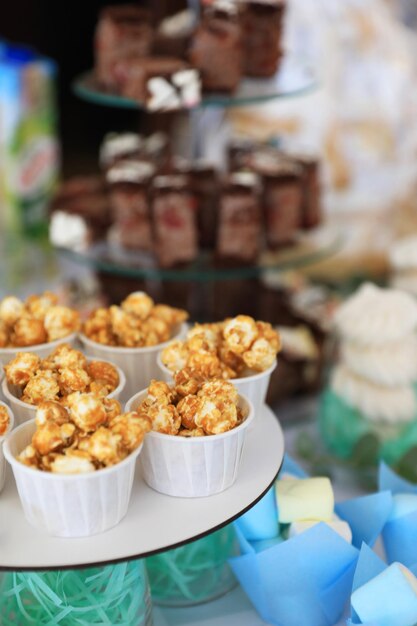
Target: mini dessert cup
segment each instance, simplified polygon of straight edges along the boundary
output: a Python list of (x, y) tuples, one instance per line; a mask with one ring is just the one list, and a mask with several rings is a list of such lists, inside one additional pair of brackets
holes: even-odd
[[(234, 483), (237, 477), (247, 431), (254, 417), (253, 404), (246, 398), (239, 394), (238, 403), (246, 416), (243, 422), (237, 427), (222, 434), (198, 437), (187, 437), (168, 435), (152, 431), (146, 435), (142, 457), (143, 476), (146, 483), (157, 492), (176, 497), (206, 497), (224, 491)], [(134, 411), (147, 396), (147, 390), (143, 390), (131, 398), (126, 405), (126, 412)]]
[(153, 378), (158, 378), (159, 374), (159, 369), (157, 365), (157, 358), (158, 352), (168, 345), (173, 339), (180, 339), (184, 336), (187, 327), (186, 324), (180, 324), (169, 341), (154, 346), (133, 348), (114, 346), (110, 346), (93, 341), (80, 332), (79, 338), (87, 352), (96, 359), (107, 360), (117, 365), (124, 371), (126, 378), (126, 385), (121, 399), (126, 400), (132, 396), (139, 389), (145, 389)]
[[(267, 393), (272, 373), (278, 365), (276, 359), (272, 366), (265, 371), (239, 378), (230, 379), (230, 381), (237, 389), (239, 393), (247, 398), (252, 403), (255, 417), (260, 415), (261, 410), (265, 403)], [(168, 383), (173, 381), (173, 373), (162, 363), (161, 356), (159, 352), (157, 359), (160, 377)]]
[[(37, 406), (22, 401), (19, 396), (20, 392), (20, 388), (18, 386), (9, 384), (6, 378), (4, 378), (1, 387), (3, 395), (12, 408), (16, 419), (16, 425), (19, 425), (27, 421), (35, 418)], [(111, 363), (117, 370), (119, 377), (119, 384), (116, 389), (107, 396), (109, 398), (113, 398), (119, 400), (126, 384), (126, 378), (123, 371), (118, 366), (113, 363)], [(96, 360), (88, 358), (89, 361)]]
[(22, 346), (16, 347), (0, 348), (0, 365), (5, 365), (16, 356), (18, 352), (31, 352), (37, 355), (42, 359), (47, 357), (54, 349), (63, 344), (68, 344), (74, 347), (75, 341), (76, 343), (78, 333), (74, 332), (60, 339), (53, 341), (31, 346)]
[(26, 519), (34, 527), (51, 535), (61, 537), (86, 537), (103, 532), (117, 525), (126, 514), (129, 503), (137, 458), (141, 451), (142, 445), (135, 450), (124, 460), (110, 467), (87, 473), (67, 475), (46, 472), (32, 468), (21, 463), (16, 458), (30, 442), (36, 427), (33, 419), (17, 427), (4, 441), (4, 455), (12, 467), (19, 495)]
[(3, 442), (14, 426), (14, 416), (12, 412), (8, 406), (4, 403), (0, 401), (0, 406), (5, 407), (9, 415), (9, 426), (6, 432), (3, 436), (0, 436), (0, 493), (4, 486), (6, 474), (6, 461), (4, 457), (3, 450)]

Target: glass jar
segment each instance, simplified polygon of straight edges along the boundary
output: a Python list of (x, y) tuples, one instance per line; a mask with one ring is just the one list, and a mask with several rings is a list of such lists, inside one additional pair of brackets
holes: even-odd
[(165, 606), (191, 606), (213, 600), (225, 594), (236, 586), (237, 582), (227, 562), (229, 558), (239, 554), (239, 548), (233, 525), (229, 525), (224, 528), (184, 546), (170, 550), (146, 559), (146, 564), (149, 576), (153, 601), (157, 604)]
[(152, 626), (151, 604), (147, 574), (143, 559), (115, 564), (90, 568), (40, 572), (3, 572), (0, 578), (0, 625), (5, 626), (26, 626), (30, 624), (54, 626), (72, 626), (83, 623), (88, 625), (113, 626), (118, 623), (127, 626)]

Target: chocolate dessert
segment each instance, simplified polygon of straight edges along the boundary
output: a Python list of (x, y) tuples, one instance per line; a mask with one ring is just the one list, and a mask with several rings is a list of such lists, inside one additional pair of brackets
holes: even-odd
[(277, 72), (282, 54), (281, 40), (282, 36), (285, 5), (283, 0), (244, 0), (241, 18), (244, 40), (244, 72), (245, 76), (266, 78), (272, 76)]
[(113, 71), (115, 63), (129, 57), (142, 57), (150, 54), (153, 40), (153, 29), (151, 23), (151, 12), (134, 4), (114, 5), (106, 7), (101, 11), (95, 34), (95, 68), (97, 80), (108, 89), (116, 88)]

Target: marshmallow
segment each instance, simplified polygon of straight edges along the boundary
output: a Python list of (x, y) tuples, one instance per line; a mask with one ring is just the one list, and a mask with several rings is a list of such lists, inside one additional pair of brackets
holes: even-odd
[(351, 598), (352, 607), (362, 622), (372, 622), (382, 626), (412, 626), (417, 623), (417, 579), (409, 570), (399, 563), (393, 563), (387, 569), (354, 592)]
[(350, 544), (352, 543), (352, 532), (348, 523), (339, 519), (332, 519), (334, 520), (319, 522), (321, 521), (314, 520), (296, 521), (290, 524), (288, 538), (294, 537), (308, 530), (317, 524), (322, 523), (326, 524), (346, 541)]
[(334, 507), (334, 496), (331, 484), (329, 479), (325, 477), (317, 477), (305, 479), (289, 479), (278, 481), (276, 485), (276, 492), (278, 511), (278, 518), (280, 523), (289, 523), (304, 520), (310, 520), (327, 521), (332, 519)]

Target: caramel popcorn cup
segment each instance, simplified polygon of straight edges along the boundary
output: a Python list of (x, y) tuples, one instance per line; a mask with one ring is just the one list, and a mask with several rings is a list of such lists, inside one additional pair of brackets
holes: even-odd
[(4, 403), (0, 401), (0, 406), (5, 407), (8, 413), (9, 417), (9, 426), (5, 434), (0, 437), (0, 493), (4, 486), (6, 474), (6, 461), (4, 457), (3, 448), (3, 443), (8, 434), (10, 433), (14, 426), (14, 417), (13, 413), (9, 407)]
[[(27, 421), (35, 418), (37, 406), (23, 402), (20, 398), (20, 388), (15, 385), (11, 385), (5, 377), (1, 384), (1, 387), (3, 395), (12, 408), (17, 426)], [(116, 389), (107, 396), (109, 398), (113, 398), (119, 400), (126, 384), (126, 378), (123, 371), (118, 366), (113, 363), (111, 363), (117, 370), (119, 377), (119, 384)], [(90, 358), (89, 357), (88, 361), (95, 360)], [(99, 360), (104, 361), (104, 359)]]
[(186, 333), (187, 326), (185, 323), (178, 326), (173, 335), (168, 341), (154, 346), (133, 348), (108, 346), (91, 340), (81, 332), (78, 337), (89, 355), (101, 360), (107, 360), (119, 366), (125, 374), (126, 378), (126, 385), (122, 397), (124, 401), (128, 400), (135, 392), (148, 386), (151, 380), (159, 377), (159, 369), (157, 363), (157, 356), (160, 350), (164, 349), (173, 339), (181, 339)]
[(19, 462), (16, 458), (31, 441), (35, 428), (35, 421), (31, 420), (21, 425), (8, 435), (4, 443), (4, 455), (12, 468), (25, 517), (30, 524), (40, 530), (54, 536), (71, 538), (91, 536), (105, 531), (117, 525), (126, 514), (130, 499), (137, 457), (141, 452), (142, 444), (125, 459), (116, 465), (89, 473), (68, 475), (51, 473), (31, 468)]
[(4, 366), (17, 355), (18, 352), (31, 352), (37, 355), (42, 359), (46, 358), (54, 349), (63, 344), (75, 345), (77, 339), (78, 333), (75, 332), (55, 341), (29, 346), (25, 346), (4, 348), (0, 348), (0, 366)]
[[(272, 373), (277, 366), (277, 359), (270, 368), (262, 372), (253, 374), (239, 378), (229, 379), (237, 389), (239, 393), (247, 398), (252, 403), (255, 417), (259, 415), (265, 403), (267, 393)], [(161, 353), (158, 353), (157, 362), (159, 370), (159, 376), (167, 383), (173, 382), (173, 374), (162, 362), (161, 357)]]
[[(168, 435), (152, 431), (147, 434), (144, 441), (144, 448), (141, 457), (144, 481), (152, 488), (161, 493), (176, 497), (207, 497), (226, 490), (236, 481), (246, 435), (254, 416), (252, 402), (239, 394), (238, 400), (239, 406), (246, 414), (244, 421), (235, 428), (222, 434), (190, 438)], [(147, 395), (147, 390), (143, 390), (131, 398), (126, 405), (125, 411), (134, 411)]]

